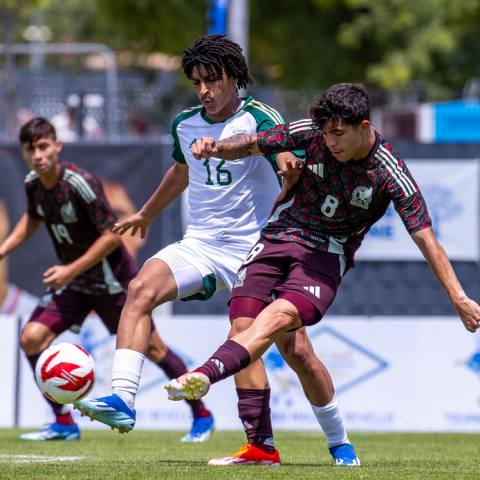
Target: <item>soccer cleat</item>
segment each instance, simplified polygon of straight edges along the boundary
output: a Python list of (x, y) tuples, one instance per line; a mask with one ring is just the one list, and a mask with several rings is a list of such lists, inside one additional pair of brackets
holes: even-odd
[(206, 442), (209, 438), (214, 429), (214, 420), (212, 415), (209, 417), (199, 417), (194, 414), (193, 424), (190, 432), (180, 440), (183, 442)]
[(207, 376), (200, 372), (187, 372), (187, 373), (176, 379), (171, 380), (164, 388), (168, 390), (168, 399), (176, 401), (183, 400), (196, 400), (206, 395), (210, 387), (210, 382)]
[(117, 429), (123, 434), (132, 430), (135, 424), (136, 416), (136, 411), (130, 409), (120, 397), (116, 395), (94, 399), (82, 399), (74, 404), (74, 409), (78, 409), (82, 416), (89, 416), (92, 421), (96, 420), (111, 427), (112, 430)]
[(251, 444), (245, 444), (240, 450), (234, 454), (226, 457), (218, 458), (214, 458), (209, 461), (207, 465), (222, 466), (251, 465), (280, 466), (281, 462), (279, 454), (277, 450), (272, 454), (267, 453)]
[(20, 439), (24, 440), (35, 441), (76, 441), (80, 439), (80, 431), (77, 425), (70, 426), (57, 423), (53, 423), (53, 424), (42, 430), (37, 432), (25, 433), (20, 435)]
[(360, 466), (361, 464), (360, 460), (356, 455), (353, 445), (349, 444), (344, 444), (330, 448), (329, 449), (330, 453), (335, 461), (335, 465), (340, 466)]

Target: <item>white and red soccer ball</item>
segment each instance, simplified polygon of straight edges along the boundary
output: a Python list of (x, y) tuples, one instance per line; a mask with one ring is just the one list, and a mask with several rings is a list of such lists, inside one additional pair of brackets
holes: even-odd
[(83, 348), (77, 345), (69, 343), (62, 343), (47, 348), (40, 356), (37, 362), (35, 370), (35, 375), (38, 386), (44, 395), (55, 402), (62, 404), (66, 404), (75, 402), (83, 398), (90, 392), (93, 387), (95, 378), (95, 365), (93, 357)]

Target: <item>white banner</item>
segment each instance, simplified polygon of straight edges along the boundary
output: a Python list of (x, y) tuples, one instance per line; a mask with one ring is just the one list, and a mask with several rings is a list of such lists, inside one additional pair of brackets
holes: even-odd
[(0, 428), (13, 427), (15, 420), (15, 402), (17, 378), (16, 366), (17, 362), (18, 328), (18, 318), (12, 315), (0, 315), (0, 327), (1, 331), (0, 340), (0, 377), (2, 380), (2, 393), (0, 396), (0, 412), (3, 412), (0, 416)]
[[(479, 261), (479, 239), (479, 162), (475, 160), (407, 160), (407, 165), (418, 185), (426, 201), (436, 235), (451, 260), (462, 261)], [(391, 204), (385, 216), (373, 226), (356, 255), (357, 260), (375, 261), (390, 260), (401, 261), (424, 260), (423, 256), (408, 234), (399, 216)]]
[[(343, 317), (327, 316), (319, 325), (309, 328), (308, 332), (316, 352), (330, 371), (336, 388), (340, 405), (348, 430), (385, 431), (441, 431), (480, 432), (480, 337), (467, 332), (457, 317)], [(185, 360), (189, 368), (200, 365), (225, 341), (229, 328), (228, 318), (211, 316), (180, 316), (155, 320), (161, 336), (171, 348)], [(319, 428), (297, 378), (285, 363), (275, 347), (263, 355), (272, 389), (271, 405), (274, 429), (315, 430)], [(167, 381), (160, 368), (146, 361), (136, 404), (138, 429), (189, 429), (191, 422), (190, 410), (184, 402), (168, 402), (164, 386)], [(57, 340), (75, 342), (89, 349), (97, 363), (97, 382), (91, 396), (96, 397), (110, 394), (111, 365), (116, 341), (95, 316), (88, 318), (80, 335), (65, 333)], [(20, 427), (39, 427), (52, 420), (52, 414), (34, 382), (29, 364), (25, 360), (22, 364), (22, 377), (20, 403)], [(214, 385), (204, 401), (213, 412), (217, 428), (221, 430), (242, 430), (237, 411), (237, 399), (233, 379)], [(80, 428), (107, 428), (103, 425), (79, 417), (76, 411)], [(7, 378), (12, 386), (11, 363), (1, 362), (2, 378)]]

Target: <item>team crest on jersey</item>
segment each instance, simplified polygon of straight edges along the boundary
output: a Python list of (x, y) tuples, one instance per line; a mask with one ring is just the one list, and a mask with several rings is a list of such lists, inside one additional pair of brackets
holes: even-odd
[(42, 207), (41, 204), (38, 204), (36, 208), (36, 210), (39, 216), (40, 216), (44, 217), (45, 215)]
[(70, 201), (66, 204), (62, 205), (61, 209), (60, 207), (60, 212), (62, 216), (64, 224), (74, 223), (78, 221), (75, 210), (71, 201)]
[(247, 268), (243, 268), (245, 269), (239, 271), (237, 274), (234, 286), (232, 288), (241, 287), (244, 285), (245, 277), (246, 279)]
[(313, 161), (313, 162), (308, 164), (307, 167), (308, 170), (316, 175), (318, 178), (323, 179), (324, 175), (324, 165), (322, 164), (318, 164)]
[(369, 188), (362, 186), (354, 189), (350, 203), (351, 204), (360, 207), (367, 210), (372, 200), (372, 196), (373, 188), (371, 187)]

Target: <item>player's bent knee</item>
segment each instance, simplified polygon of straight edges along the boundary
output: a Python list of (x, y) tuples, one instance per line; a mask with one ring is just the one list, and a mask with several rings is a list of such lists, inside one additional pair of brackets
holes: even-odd
[(295, 328), (299, 325), (295, 326), (294, 325), (299, 319), (298, 312), (294, 306), (288, 302), (284, 301), (276, 301), (271, 304), (268, 313), (268, 323), (271, 324), (275, 331), (278, 331), (286, 329)]
[(143, 279), (137, 277), (131, 281), (128, 287), (127, 302), (133, 302), (138, 305), (145, 308), (149, 309), (153, 309), (154, 306), (159, 295), (155, 288), (151, 285), (156, 285), (156, 282), (149, 282)]
[(228, 337), (228, 339), (230, 339), (239, 333), (247, 329), (253, 324), (254, 320), (253, 318), (247, 318), (243, 317), (241, 318), (236, 318), (231, 321), (231, 328)]
[(277, 340), (276, 344), (281, 354), (289, 366), (296, 371), (298, 369), (314, 369), (318, 361), (312, 345), (306, 334), (305, 328), (298, 330), (295, 332), (290, 332), (285, 334)]
[(24, 329), (21, 334), (19, 342), (22, 349), (28, 355), (39, 353), (42, 349), (43, 344), (45, 343), (45, 339), (40, 337), (30, 330), (28, 329)]
[(300, 369), (304, 370), (306, 369), (313, 368), (315, 362), (312, 361), (312, 354), (315, 355), (312, 351), (303, 344), (299, 344), (294, 342), (289, 343), (289, 347), (282, 352), (283, 357), (289, 366), (294, 370)]

